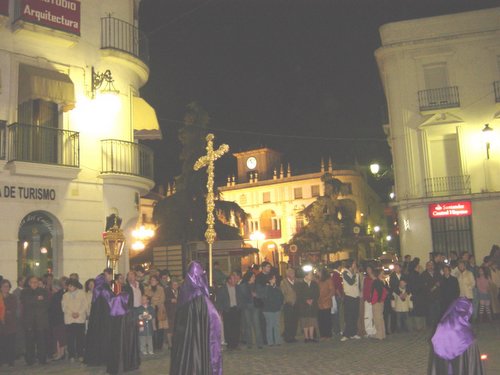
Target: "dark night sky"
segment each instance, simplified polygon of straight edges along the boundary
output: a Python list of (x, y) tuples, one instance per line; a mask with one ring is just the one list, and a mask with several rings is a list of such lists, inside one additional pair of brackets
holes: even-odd
[[(210, 113), (210, 125), (216, 136), (216, 144), (228, 143), (234, 152), (262, 144), (283, 151), (295, 170), (317, 165), (321, 157), (331, 155), (335, 163), (352, 164), (355, 158), (363, 165), (375, 159), (390, 164), (390, 154), (385, 141), (338, 141), (330, 138), (371, 138), (383, 140), (384, 136), (381, 126), (384, 122), (385, 101), (374, 56), (375, 49), (380, 46), (378, 29), (383, 23), (499, 6), (498, 0), (206, 0), (143, 0), (141, 7), (141, 28), (150, 36), (150, 79), (140, 92), (156, 110), (164, 136), (164, 141), (146, 142), (156, 150), (156, 181), (163, 184), (179, 173), (177, 130), (188, 102), (197, 101)], [(235, 169), (234, 159), (226, 156), (218, 163), (219, 179)]]

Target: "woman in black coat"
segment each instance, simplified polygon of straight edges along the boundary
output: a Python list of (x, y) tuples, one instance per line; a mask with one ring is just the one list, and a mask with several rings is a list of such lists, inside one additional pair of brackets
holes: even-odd
[(35, 351), (40, 364), (45, 364), (47, 360), (47, 331), (49, 327), (48, 318), (49, 296), (46, 289), (39, 287), (39, 279), (33, 276), (28, 279), (28, 287), (22, 290), (20, 297), (23, 315), (22, 320), (26, 338), (25, 343), (25, 358), (28, 365), (34, 364), (35, 360)]

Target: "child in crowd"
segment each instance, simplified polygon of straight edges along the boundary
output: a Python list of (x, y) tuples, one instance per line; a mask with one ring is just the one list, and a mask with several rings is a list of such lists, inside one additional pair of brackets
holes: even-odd
[(396, 313), (396, 317), (397, 329), (400, 333), (401, 331), (408, 332), (408, 328), (407, 323), (409, 313), (413, 308), (413, 303), (411, 299), (411, 293), (408, 292), (406, 288), (408, 283), (402, 278), (399, 282), (399, 288), (400, 294), (393, 292), (393, 299), (391, 302), (391, 306)]
[(139, 340), (140, 350), (143, 355), (153, 355), (153, 334), (156, 328), (154, 325), (155, 313), (154, 309), (151, 305), (150, 301), (150, 297), (143, 295), (141, 301), (141, 306), (137, 307), (136, 310), (139, 328)]
[(490, 322), (492, 319), (491, 305), (490, 292), (490, 272), (488, 268), (484, 266), (480, 266), (478, 270), (478, 276), (476, 280), (479, 302), (479, 320), (484, 321), (485, 314)]

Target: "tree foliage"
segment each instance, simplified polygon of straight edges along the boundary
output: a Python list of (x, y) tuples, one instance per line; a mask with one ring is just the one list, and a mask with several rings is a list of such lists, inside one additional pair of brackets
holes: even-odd
[(349, 242), (352, 237), (352, 229), (355, 222), (356, 204), (353, 200), (347, 199), (339, 199), (339, 196), (347, 194), (347, 186), (327, 172), (322, 178), (325, 194), (319, 197), (311, 204), (300, 212), (307, 218), (307, 224), (298, 231), (289, 242), (289, 244), (295, 244), (303, 252), (309, 252), (318, 251), (322, 253), (331, 253), (339, 250)]
[[(204, 240), (204, 235), (206, 228), (206, 206), (205, 199), (207, 191), (206, 185), (207, 181), (207, 176), (205, 167), (198, 171), (193, 170), (194, 164), (199, 157), (205, 154), (207, 127), (210, 119), (207, 112), (197, 103), (193, 102), (188, 105), (186, 114), (184, 118), (184, 124), (177, 134), (182, 146), (182, 150), (179, 157), (182, 164), (181, 169), (181, 174), (175, 178), (176, 193), (159, 201), (154, 210), (153, 217), (158, 225), (156, 243), (193, 241)], [(217, 235), (217, 239), (223, 240), (240, 239), (238, 227), (246, 220), (247, 216), (243, 209), (233, 202), (222, 201), (218, 193), (215, 203), (215, 228)]]

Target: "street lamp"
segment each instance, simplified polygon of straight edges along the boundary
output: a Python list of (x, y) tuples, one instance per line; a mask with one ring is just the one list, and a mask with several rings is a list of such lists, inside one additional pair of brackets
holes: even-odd
[(380, 225), (379, 227), (378, 225), (373, 228), (373, 229), (375, 233), (376, 233), (380, 232), (380, 228), (381, 230)]
[(118, 272), (118, 262), (123, 250), (125, 243), (125, 236), (123, 232), (118, 223), (121, 221), (115, 213), (114, 218), (113, 226), (102, 234), (103, 238), (103, 242), (105, 249), (105, 254), (107, 258), (107, 267), (112, 267), (114, 275)]
[(250, 234), (250, 238), (252, 241), (256, 241), (256, 248), (260, 251), (259, 245), (259, 241), (261, 241), (265, 240), (266, 237), (265, 234), (259, 231), (256, 231)]
[(483, 141), (484, 141), (486, 148), (486, 159), (489, 160), (490, 158), (490, 147), (493, 135), (493, 129), (488, 125), (490, 124), (485, 124), (483, 129), (482, 130)]
[(370, 171), (373, 175), (378, 175), (378, 174), (380, 171), (380, 165), (377, 163), (373, 163), (369, 165)]

